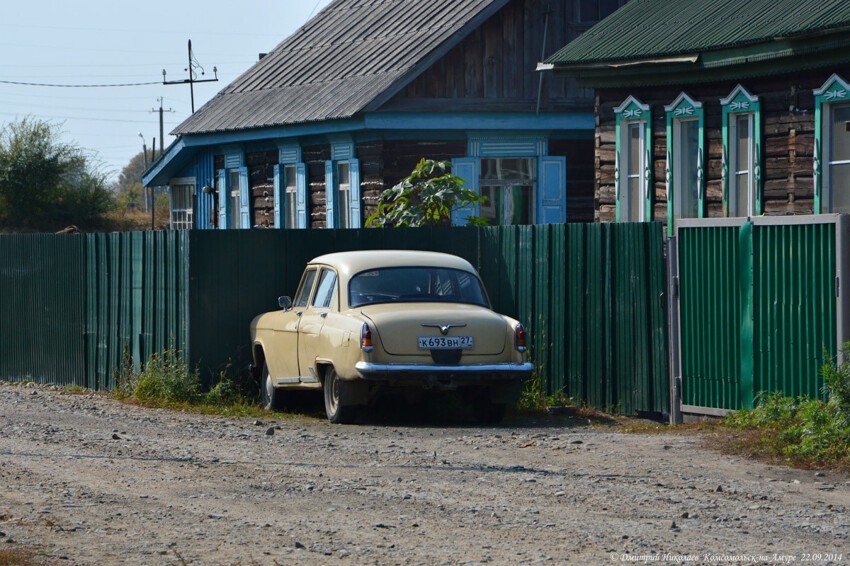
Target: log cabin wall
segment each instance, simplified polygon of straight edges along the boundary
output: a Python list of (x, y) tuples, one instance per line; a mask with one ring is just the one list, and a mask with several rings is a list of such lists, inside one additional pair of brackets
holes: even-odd
[(252, 209), (251, 215), (253, 228), (274, 228), (274, 167), (279, 161), (279, 150), (266, 150), (268, 151), (252, 152), (246, 153), (245, 160), (248, 171), (249, 187)]
[(833, 73), (846, 77), (850, 76), (850, 66), (791, 76), (755, 78), (743, 81), (703, 85), (686, 85), (681, 88), (657, 87), (597, 90), (595, 105), (598, 122), (595, 141), (596, 187), (596, 221), (614, 222), (616, 213), (616, 194), (614, 184), (615, 152), (615, 120), (614, 109), (630, 95), (650, 106), (652, 115), (652, 131), (654, 194), (654, 219), (667, 223), (666, 160), (666, 107), (683, 91), (696, 101), (702, 102), (705, 113), (706, 147), (706, 213), (709, 218), (724, 216), (721, 173), (722, 157), (722, 113), (720, 99), (728, 96), (739, 83), (761, 101), (764, 187), (762, 197), (764, 215), (796, 215), (813, 213), (814, 90), (820, 88)]
[(593, 222), (595, 209), (594, 180), (594, 157), (593, 142), (589, 140), (571, 140), (549, 139), (549, 155), (566, 157), (566, 206), (567, 222)]
[(326, 200), (325, 163), (331, 159), (331, 149), (329, 144), (322, 144), (318, 145), (302, 146), (303, 160), (306, 164), (308, 188), (307, 192), (308, 222), (310, 228), (326, 228)]

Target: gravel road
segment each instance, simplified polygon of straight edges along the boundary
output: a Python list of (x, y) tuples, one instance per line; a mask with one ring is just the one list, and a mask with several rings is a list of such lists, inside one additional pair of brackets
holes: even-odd
[(0, 546), (39, 549), (50, 564), (425, 564), (492, 563), (610, 564), (627, 562), (780, 563), (788, 556), (798, 562), (850, 564), (850, 477), (764, 465), (713, 451), (697, 436), (674, 434), (631, 434), (569, 418), (510, 419), (500, 427), (475, 427), (435, 422), (376, 422), (347, 426), (331, 425), (319, 417), (274, 415), (257, 425), (256, 419), (215, 417), (136, 407), (95, 395), (72, 395), (49, 387), (0, 384)]

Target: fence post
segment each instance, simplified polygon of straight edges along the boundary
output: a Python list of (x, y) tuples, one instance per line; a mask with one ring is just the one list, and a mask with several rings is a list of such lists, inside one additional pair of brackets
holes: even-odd
[(669, 376), (670, 412), (669, 416), (670, 424), (679, 424), (683, 422), (681, 408), (681, 358), (679, 354), (680, 346), (679, 293), (679, 272), (678, 241), (677, 237), (671, 237), (667, 240), (668, 282), (668, 316)]

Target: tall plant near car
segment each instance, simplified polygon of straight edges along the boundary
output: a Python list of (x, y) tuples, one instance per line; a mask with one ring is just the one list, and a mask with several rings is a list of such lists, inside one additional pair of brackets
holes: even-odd
[[(394, 186), (383, 192), (377, 210), (366, 222), (366, 227), (417, 227), (450, 225), (452, 211), (460, 208), (473, 206), (482, 203), (485, 199), (472, 190), (465, 187), (465, 180), (451, 173), (451, 163), (447, 161), (438, 161), (422, 159), (410, 175)], [(486, 225), (488, 220), (470, 215), (467, 223), (474, 225)]]

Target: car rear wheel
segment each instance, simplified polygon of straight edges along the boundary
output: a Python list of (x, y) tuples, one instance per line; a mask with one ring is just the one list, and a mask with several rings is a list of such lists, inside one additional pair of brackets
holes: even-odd
[(346, 383), (339, 378), (334, 368), (330, 367), (326, 370), (323, 387), (325, 407), (328, 420), (332, 423), (339, 424), (352, 422), (354, 419), (356, 407), (344, 405), (341, 401), (341, 389), (346, 388)]
[(266, 362), (264, 362), (261, 382), (260, 385), (263, 407), (266, 410), (270, 410), (279, 411), (283, 409), (284, 405), (284, 396), (283, 391), (275, 387)]

